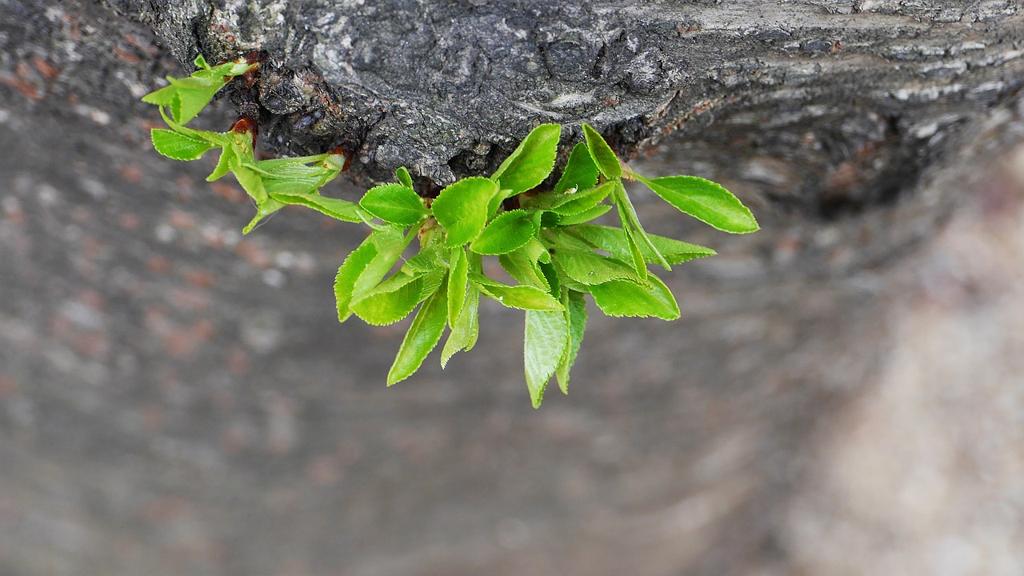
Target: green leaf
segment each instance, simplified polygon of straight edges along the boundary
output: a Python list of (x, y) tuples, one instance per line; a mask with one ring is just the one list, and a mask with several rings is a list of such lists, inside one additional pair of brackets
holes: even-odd
[(432, 204), (431, 209), (436, 220), (447, 231), (447, 242), (449, 246), (458, 246), (473, 240), (483, 230), (488, 216), (487, 209), (489, 201), (498, 191), (498, 185), (490, 179), (479, 177), (470, 177), (458, 181), (444, 188)]
[(418, 302), (424, 301), (436, 292), (447, 279), (447, 270), (443, 269), (436, 269), (421, 276), (422, 281), (421, 292), (418, 298)]
[(441, 365), (444, 369), (449, 361), (458, 351), (469, 351), (474, 347), (478, 337), (479, 329), (479, 310), (480, 291), (477, 286), (471, 284), (461, 312), (443, 348), (441, 358)]
[(421, 244), (420, 251), (414, 256), (406, 261), (403, 267), (409, 274), (416, 274), (420, 273), (424, 274), (440, 270), (444, 272), (447, 266), (441, 255), (448, 251), (446, 246), (430, 243), (427, 245)]
[(541, 255), (537, 252), (538, 246), (541, 253), (546, 254), (546, 249), (539, 241), (531, 242), (516, 250), (499, 256), (499, 262), (505, 271), (519, 283), (533, 286), (549, 292), (550, 286), (538, 264)]
[(590, 209), (576, 214), (565, 216), (559, 216), (557, 223), (558, 226), (572, 226), (589, 222), (594, 220), (602, 216), (612, 209), (611, 205), (603, 204), (599, 204)]
[(672, 176), (649, 179), (638, 175), (638, 179), (657, 195), (680, 211), (700, 220), (719, 230), (731, 233), (742, 234), (758, 231), (759, 226), (750, 210), (733, 194), (717, 183), (702, 178), (691, 176)]
[(254, 167), (254, 156), (252, 136), (248, 133), (241, 133), (231, 132), (226, 134), (226, 145), (231, 147), (234, 153), (232, 166), (232, 170), (236, 170), (239, 167), (245, 167), (257, 174), (260, 174)]
[(233, 148), (229, 146), (223, 146), (218, 162), (213, 171), (206, 177), (206, 182), (212, 182), (218, 180), (230, 172), (232, 166), (237, 160), (235, 156)]
[(617, 280), (591, 287), (590, 292), (596, 304), (606, 315), (614, 317), (654, 317), (666, 320), (674, 320), (680, 317), (679, 307), (672, 293), (662, 281), (654, 275), (649, 275), (648, 285), (640, 285), (629, 281)]
[(563, 216), (568, 216), (578, 214), (592, 209), (604, 200), (614, 189), (617, 182), (609, 182), (585, 191), (569, 195), (570, 197), (565, 201), (552, 208), (553, 211)]
[(351, 314), (351, 304), (373, 290), (394, 266), (405, 248), (411, 240), (411, 236), (404, 238), (399, 230), (392, 228), (385, 228), (373, 231), (357, 249), (350, 253), (339, 269), (336, 276), (334, 288), (339, 321), (344, 322)]
[(447, 299), (445, 290), (439, 289), (423, 303), (413, 320), (404, 338), (394, 362), (387, 376), (387, 386), (391, 386), (409, 377), (417, 371), (425, 359), (436, 346), (440, 340), (446, 325), (447, 312), (446, 307)]
[(269, 197), (266, 191), (262, 177), (255, 171), (245, 167), (239, 166), (235, 166), (232, 170), (236, 179), (243, 189), (257, 205), (264, 203)]
[[(613, 227), (584, 224), (573, 227), (556, 236), (556, 240), (564, 235), (572, 236), (585, 241), (591, 246), (609, 253), (613, 257), (622, 260), (630, 258), (628, 243), (623, 230)], [(717, 254), (712, 249), (662, 236), (654, 235), (648, 235), (653, 244), (657, 247), (660, 253), (672, 264), (677, 264)], [(655, 263), (654, 255), (642, 245), (645, 261)]]
[(377, 326), (384, 326), (396, 323), (409, 315), (420, 301), (423, 284), (422, 276), (411, 276), (399, 273), (383, 282), (364, 296), (351, 304), (352, 311), (367, 324)]
[(214, 146), (206, 141), (165, 129), (152, 129), (151, 134), (151, 139), (155, 150), (162, 155), (175, 160), (190, 161), (201, 158), (204, 153)]
[(503, 162), (492, 176), (493, 180), (500, 182), (501, 188), (511, 190), (509, 197), (531, 189), (544, 181), (552, 171), (557, 155), (557, 149), (561, 134), (561, 126), (557, 124), (541, 124), (532, 130), (511, 155)]
[(551, 262), (541, 262), (538, 265), (544, 277), (546, 282), (549, 287), (549, 291), (552, 295), (561, 293), (561, 288), (563, 284), (562, 279), (559, 275), (554, 264)]
[(579, 190), (572, 188), (563, 192), (551, 192), (540, 194), (533, 198), (522, 201), (524, 208), (549, 210), (556, 212), (561, 215), (568, 215), (578, 213), (592, 208), (603, 200), (612, 192), (617, 181), (611, 181), (598, 186)]
[(448, 284), (448, 319), (449, 325), (453, 330), (465, 302), (468, 280), (468, 261), (464, 249), (460, 246), (452, 249), (449, 265), (450, 269)]
[(555, 282), (559, 287), (583, 293), (590, 293), (590, 286), (577, 282), (564, 273), (560, 266), (550, 265), (549, 267), (554, 270), (554, 274)]
[(629, 280), (637, 283), (638, 279), (634, 269), (625, 263), (590, 252), (582, 251), (563, 250), (559, 249), (554, 254), (555, 261), (564, 274), (578, 283), (589, 286), (605, 283), (614, 280)]
[(210, 68), (201, 56), (196, 58), (196, 65), (201, 68), (188, 77), (182, 78), (168, 77), (169, 85), (147, 94), (142, 98), (143, 102), (169, 108), (174, 119), (181, 124), (185, 124), (192, 120), (211, 101), (213, 97), (229, 80), (250, 70), (254, 66), (242, 61), (229, 62)]
[(370, 188), (360, 201), (360, 206), (369, 213), (387, 222), (404, 226), (410, 226), (422, 220), (428, 213), (421, 198), (410, 188), (400, 184), (386, 184)]
[(407, 168), (403, 166), (399, 166), (395, 171), (395, 176), (399, 183), (405, 186), (410, 189), (414, 189), (413, 181), (409, 172)]
[(337, 220), (346, 222), (359, 223), (364, 221), (364, 216), (369, 217), (363, 214), (359, 206), (353, 202), (341, 199), (323, 196), (318, 194), (286, 193), (274, 193), (273, 198), (285, 204), (300, 205), (312, 209)]
[(537, 234), (539, 226), (537, 213), (532, 213), (521, 210), (513, 210), (499, 215), (491, 221), (481, 233), (470, 245), (470, 249), (478, 254), (489, 255), (496, 255), (508, 253), (521, 247)]
[(511, 190), (501, 189), (498, 193), (493, 196), (488, 203), (487, 214), (488, 219), (493, 218), (498, 212), (505, 200), (511, 196)]
[(168, 85), (153, 91), (143, 96), (142, 101), (146, 103), (164, 107), (171, 107), (177, 97), (177, 89), (172, 85)]
[(528, 310), (525, 316), (524, 345), (524, 358), (525, 376), (533, 407), (537, 408), (541, 405), (546, 387), (562, 361), (569, 337), (569, 330), (567, 320), (563, 311), (544, 311)]
[(595, 164), (600, 171), (607, 179), (611, 180), (620, 178), (622, 174), (622, 168), (619, 159), (601, 135), (601, 134), (587, 123), (583, 123), (582, 128), (588, 150)]
[(352, 313), (350, 306), (354, 292), (355, 284), (359, 277), (371, 263), (378, 253), (372, 235), (347, 256), (337, 272), (334, 285), (334, 291), (339, 322), (345, 322)]
[(375, 230), (370, 236), (376, 249), (376, 254), (370, 263), (357, 278), (353, 288), (353, 298), (357, 300), (374, 289), (395, 265), (401, 257), (402, 253), (415, 236), (415, 231), (403, 237), (401, 230), (393, 227)]
[[(264, 160), (255, 163), (247, 162), (240, 162), (244, 167), (249, 168), (260, 174), (264, 181), (264, 186), (268, 194), (272, 197), (282, 195), (315, 195), (328, 182), (334, 179), (341, 172), (330, 159), (336, 155), (320, 155), (311, 157)], [(310, 162), (318, 162), (314, 165), (309, 165)]]
[(182, 124), (186, 124), (192, 120), (208, 105), (215, 95), (226, 83), (229, 78), (223, 77), (218, 80), (193, 76), (181, 79), (169, 78), (170, 83), (176, 90), (176, 95), (170, 107), (175, 120)]
[[(621, 181), (616, 181), (614, 187), (613, 193), (623, 227), (633, 244), (646, 246), (648, 252), (654, 256), (657, 263), (667, 270), (672, 270), (669, 264), (650, 239), (641, 225), (635, 210)], [(645, 260), (641, 252), (640, 261)]]
[[(623, 223), (623, 228), (627, 242), (630, 258), (637, 276), (640, 280), (645, 281), (648, 275), (645, 258), (639, 243), (627, 224)], [(620, 219), (623, 217), (622, 208), (619, 206)]]
[(568, 394), (571, 369), (575, 362), (583, 340), (587, 322), (587, 312), (584, 298), (582, 293), (570, 290), (566, 292), (563, 302), (569, 329), (569, 342), (556, 373), (558, 383), (562, 392)]
[(257, 204), (257, 212), (247, 225), (242, 230), (242, 234), (246, 235), (253, 231), (264, 219), (281, 209), (284, 205), (273, 199), (268, 198), (264, 201)]
[(553, 189), (556, 194), (574, 188), (581, 191), (593, 187), (597, 182), (599, 171), (588, 150), (587, 145), (582, 142), (575, 144), (560, 178)]
[(509, 286), (492, 280), (478, 273), (470, 273), (470, 280), (480, 287), (481, 292), (507, 307), (524, 310), (562, 310), (562, 304), (548, 292), (532, 286), (523, 285)]
[(250, 166), (265, 176), (283, 179), (298, 179), (314, 181), (330, 174), (339, 172), (332, 161), (329, 165), (326, 161), (329, 157), (338, 155), (321, 154), (313, 156), (276, 158), (257, 161)]
[(264, 189), (270, 197), (296, 195), (301, 196), (312, 195), (316, 194), (319, 187), (315, 179), (311, 182), (304, 179), (284, 179), (262, 176)]

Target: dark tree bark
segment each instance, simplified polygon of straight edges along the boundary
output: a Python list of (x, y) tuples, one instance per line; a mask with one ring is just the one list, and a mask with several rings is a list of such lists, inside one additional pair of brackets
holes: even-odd
[[(1006, 416), (1019, 348), (1021, 254), (1020, 199), (1000, 165), (1020, 162), (1024, 11), (1013, 1), (573, 2), (549, 0), (218, 2), (0, 0), (0, 421), (0, 574), (568, 574), (929, 573), (926, 560), (950, 533), (980, 557), (1014, 561), (1020, 517), (986, 500), (992, 485), (1019, 497), (1021, 475), (996, 457), (1020, 448), (1020, 423)], [(432, 358), (417, 379), (385, 391), (382, 381), (402, 330), (335, 324), (330, 287), (335, 268), (365, 232), (289, 209), (244, 240), (237, 232), (251, 210), (236, 187), (202, 182), (211, 166), (170, 163), (149, 150), (147, 131), (160, 119), (137, 99), (200, 52), (214, 60), (263, 49), (268, 58), (254, 94), (232, 91), (200, 121), (226, 128), (242, 104), (258, 103), (264, 149), (273, 153), (314, 153), (340, 144), (355, 153), (353, 180), (363, 184), (406, 164), (429, 186), (489, 170), (537, 122), (592, 123), (652, 174), (693, 173), (722, 181), (754, 207), (764, 229), (751, 237), (729, 238), (701, 229), (637, 189), (637, 205), (648, 228), (715, 246), (722, 254), (669, 275), (685, 314), (678, 324), (592, 319), (569, 399), (549, 398), (540, 413), (531, 411), (521, 379), (520, 315), (485, 305), (481, 344), (442, 373)], [(347, 181), (340, 193), (355, 198), (361, 189)]]
[(622, 151), (636, 153), (679, 129), (683, 136), (736, 148), (753, 145), (767, 153), (817, 168), (826, 178), (782, 188), (780, 201), (825, 213), (884, 200), (905, 188), (936, 151), (937, 137), (966, 124), (1019, 87), (1021, 17), (1014, 1), (800, 1), (781, 5), (754, 0), (727, 3), (619, 1), (582, 3), (545, 1), (424, 3), (407, 0), (339, 4), (332, 2), (184, 2), (153, 11), (148, 2), (116, 1), (121, 14), (152, 25), (165, 45), (184, 63), (200, 51), (218, 60), (252, 49), (267, 50), (271, 63), (258, 89), (271, 149), (308, 153), (342, 143), (356, 152), (362, 172), (385, 179), (401, 164), (442, 185), (458, 176), (490, 170), (531, 127), (545, 120), (573, 126), (584, 120), (607, 132)]

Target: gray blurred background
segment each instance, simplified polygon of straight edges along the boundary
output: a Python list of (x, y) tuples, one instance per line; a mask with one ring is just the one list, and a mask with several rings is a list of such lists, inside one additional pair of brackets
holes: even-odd
[[(720, 179), (752, 206), (764, 230), (752, 237), (730, 237), (695, 226), (642, 190), (634, 190), (641, 218), (651, 230), (715, 246), (722, 256), (680, 267), (666, 277), (684, 312), (679, 322), (604, 318), (594, 308), (569, 397), (551, 393), (540, 411), (532, 411), (521, 372), (522, 315), (488, 302), (481, 308), (481, 343), (440, 370), (435, 354), (416, 377), (388, 390), (383, 380), (407, 323), (384, 329), (335, 322), (331, 286), (336, 267), (366, 231), (289, 208), (244, 240), (239, 233), (251, 209), (234, 183), (206, 184), (209, 161), (185, 165), (163, 160), (149, 149), (148, 131), (160, 118), (136, 101), (166, 73), (181, 73), (146, 27), (124, 20), (104, 4), (39, 4), (2, 0), (0, 8), (0, 576), (183, 574), (223, 576), (553, 574), (619, 575), (848, 574), (1024, 575), (1024, 104), (1010, 88), (952, 135), (923, 122), (914, 129), (948, 147), (893, 200), (827, 218), (787, 209), (786, 192), (821, 174), (803, 156), (772, 156), (736, 136), (749, 128), (742, 113), (716, 117), (717, 132), (667, 139), (636, 165), (653, 174), (692, 173)], [(801, 137), (850, 119), (781, 120), (773, 133)], [(342, 181), (330, 193), (355, 199), (360, 189)], [(230, 105), (221, 101), (212, 117), (230, 119)], [(877, 121), (868, 110), (857, 121)]]

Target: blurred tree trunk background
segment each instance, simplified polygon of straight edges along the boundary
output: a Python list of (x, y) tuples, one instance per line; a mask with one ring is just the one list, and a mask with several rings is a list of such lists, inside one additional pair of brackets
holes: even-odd
[[(808, 0), (785, 2), (366, 1), (0, 1), (0, 574), (304, 575), (337, 574), (1020, 574), (1024, 569), (1024, 388), (1024, 203), (1023, 10), (1010, 0)], [(650, 229), (714, 246), (722, 256), (682, 267), (667, 277), (684, 311), (679, 323), (593, 318), (568, 398), (551, 396), (540, 411), (531, 410), (521, 375), (521, 314), (484, 306), (481, 343), (442, 372), (433, 360), (415, 379), (385, 391), (384, 376), (405, 327), (338, 326), (333, 316), (332, 274), (365, 231), (287, 209), (244, 240), (238, 231), (251, 214), (240, 188), (202, 181), (211, 165), (168, 162), (150, 150), (147, 132), (160, 118), (137, 100), (201, 52), (214, 62), (255, 48), (268, 54), (256, 90), (229, 92), (201, 122), (223, 130), (244, 106), (259, 113), (263, 148), (270, 153), (315, 153), (340, 144), (354, 156), (351, 177), (329, 193), (356, 199), (360, 186), (405, 164), (426, 187), (492, 169), (537, 122), (592, 123), (651, 174), (691, 173), (721, 181), (755, 209), (764, 230), (740, 239), (708, 232), (636, 189), (638, 209)]]

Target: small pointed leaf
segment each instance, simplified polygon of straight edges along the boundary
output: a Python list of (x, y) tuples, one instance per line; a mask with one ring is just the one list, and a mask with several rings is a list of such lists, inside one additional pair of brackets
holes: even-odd
[(201, 158), (205, 152), (211, 149), (213, 145), (207, 141), (166, 129), (152, 129), (151, 134), (151, 139), (155, 150), (162, 155), (175, 160), (190, 161)]
[(488, 218), (487, 207), (491, 199), (498, 191), (498, 185), (490, 179), (479, 177), (470, 177), (458, 181), (443, 189), (432, 204), (431, 209), (436, 220), (447, 231), (447, 242), (449, 246), (458, 246), (473, 240), (483, 229)]
[(547, 385), (561, 363), (569, 338), (569, 329), (566, 317), (563, 311), (542, 311), (530, 310), (526, 312), (524, 339), (524, 356), (525, 376), (533, 407), (537, 408), (541, 405)]
[(448, 284), (448, 319), (449, 325), (453, 330), (461, 313), (465, 300), (468, 281), (468, 260), (462, 246), (453, 248), (449, 262), (450, 270)]
[(413, 181), (409, 172), (407, 168), (403, 166), (399, 166), (395, 172), (395, 176), (399, 183), (405, 186), (410, 189), (414, 189)]
[(576, 144), (571, 153), (561, 176), (553, 189), (554, 193), (560, 193), (572, 188), (579, 190), (586, 190), (594, 186), (597, 182), (599, 171), (590, 154), (585, 143), (581, 142)]
[(568, 394), (571, 369), (575, 362), (583, 340), (587, 322), (587, 313), (585, 301), (582, 293), (569, 290), (563, 300), (563, 304), (566, 308), (566, 315), (569, 328), (569, 342), (556, 373), (558, 383), (563, 394)]
[(619, 159), (601, 135), (601, 134), (588, 124), (583, 123), (582, 127), (587, 147), (594, 162), (600, 171), (607, 179), (612, 180), (620, 178), (622, 174), (622, 168)]
[(557, 222), (557, 226), (573, 226), (590, 222), (602, 216), (612, 209), (612, 206), (605, 204), (598, 204), (592, 208), (579, 213), (565, 216), (559, 216)]
[(557, 264), (568, 277), (581, 284), (590, 286), (604, 283), (614, 280), (626, 280), (637, 281), (637, 275), (632, 267), (620, 261), (605, 257), (595, 253), (587, 251), (557, 250), (554, 257)]
[(391, 223), (404, 226), (410, 226), (422, 220), (428, 213), (421, 198), (410, 188), (400, 184), (385, 184), (371, 188), (367, 191), (359, 203), (362, 208), (374, 216)]
[(638, 175), (638, 179), (657, 195), (680, 211), (700, 220), (719, 230), (731, 233), (742, 234), (750, 233), (758, 230), (759, 226), (753, 215), (747, 207), (729, 191), (715, 182), (694, 176), (672, 176), (650, 179)]
[(366, 215), (357, 204), (343, 199), (328, 197), (317, 194), (298, 194), (276, 193), (272, 195), (275, 199), (286, 204), (300, 205), (317, 211), (327, 216), (340, 221), (356, 223), (363, 222)]
[(544, 181), (552, 171), (557, 155), (557, 149), (561, 134), (561, 126), (557, 124), (541, 124), (532, 130), (511, 155), (503, 162), (491, 178), (501, 183), (501, 189), (511, 190), (509, 197), (531, 189)]
[(496, 255), (508, 253), (519, 248), (528, 242), (536, 235), (538, 228), (536, 213), (532, 213), (522, 210), (515, 210), (499, 214), (470, 245), (470, 249), (474, 252), (485, 255)]
[(674, 320), (680, 317), (679, 307), (672, 293), (662, 281), (654, 275), (649, 275), (648, 285), (640, 285), (629, 281), (617, 280), (591, 287), (591, 294), (596, 304), (606, 315), (614, 317), (654, 317), (666, 320)]
[(446, 325), (447, 312), (446, 307), (447, 299), (446, 290), (439, 289), (423, 303), (413, 320), (404, 338), (397, 355), (387, 377), (387, 386), (391, 386), (409, 377), (419, 369), (425, 359), (436, 346), (440, 340)]
[(492, 280), (476, 273), (471, 273), (470, 277), (471, 281), (480, 287), (481, 292), (507, 307), (524, 310), (562, 310), (562, 304), (548, 292), (532, 286), (523, 285), (509, 286)]
[(479, 329), (479, 309), (480, 291), (477, 286), (471, 284), (460, 314), (443, 348), (441, 358), (441, 365), (444, 369), (449, 361), (458, 351), (469, 351), (474, 347), (478, 337)]
[(419, 302), (423, 285), (423, 277), (415, 276), (410, 276), (401, 273), (383, 282), (379, 286), (351, 304), (352, 311), (367, 324), (375, 326), (384, 326), (393, 324), (408, 316)]
[(339, 322), (345, 322), (351, 314), (350, 306), (356, 281), (378, 253), (370, 237), (347, 256), (338, 271), (335, 279), (334, 290)]
[[(625, 260), (630, 258), (628, 242), (622, 229), (606, 226), (583, 224), (568, 230), (555, 236), (556, 242), (565, 236), (570, 236), (580, 239), (620, 260)], [(663, 256), (672, 264), (678, 264), (699, 258), (712, 256), (717, 253), (712, 249), (662, 236), (648, 234), (649, 238)], [(653, 254), (641, 246), (646, 262), (655, 263)]]

